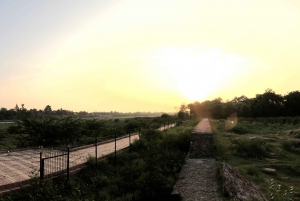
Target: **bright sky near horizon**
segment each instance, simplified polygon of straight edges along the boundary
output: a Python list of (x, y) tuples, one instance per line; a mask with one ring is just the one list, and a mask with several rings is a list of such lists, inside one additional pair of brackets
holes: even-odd
[(0, 106), (10, 109), (17, 105), (25, 104), (26, 108), (44, 109), (45, 105), (51, 105), (54, 110), (61, 108), (76, 111), (118, 111), (122, 112), (149, 111), (175, 112), (180, 104), (208, 100), (220, 97), (224, 100), (231, 99), (235, 96), (245, 95), (250, 98), (270, 88), (282, 95), (292, 91), (300, 90), (300, 1), (296, 0), (186, 0), (125, 0), (121, 1), (107, 0), (93, 0), (89, 1), (77, 0), (11, 0), (2, 0), (0, 4)]

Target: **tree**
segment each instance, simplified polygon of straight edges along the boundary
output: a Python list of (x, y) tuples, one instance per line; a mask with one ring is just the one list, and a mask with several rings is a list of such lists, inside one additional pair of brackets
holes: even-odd
[(16, 105), (14, 109), (17, 113), (19, 110), (19, 108), (17, 104)]
[(169, 119), (171, 116), (165, 113), (161, 115), (161, 118), (165, 119)]
[(187, 106), (184, 104), (183, 103), (180, 107), (180, 111), (185, 112), (187, 112), (188, 106)]
[(294, 91), (289, 93), (285, 96), (284, 97), (284, 104), (286, 111), (286, 115), (291, 116), (299, 116), (300, 114), (300, 92), (298, 91)]
[(232, 102), (228, 102), (224, 104), (222, 108), (222, 116), (227, 118), (228, 117), (232, 114), (237, 112), (236, 104)]
[(187, 113), (183, 111), (179, 111), (178, 113), (178, 117), (180, 120), (184, 120), (188, 117), (188, 113)]
[(283, 116), (284, 112), (283, 102), (283, 98), (282, 96), (277, 94), (271, 89), (267, 89), (264, 94), (257, 94), (255, 98), (251, 100), (251, 110), (253, 111), (254, 115), (254, 116), (261, 117), (268, 117)]
[(243, 102), (239, 108), (238, 112), (238, 116), (243, 117), (250, 117), (251, 115), (251, 111), (249, 105), (248, 105), (244, 103)]
[(52, 111), (51, 106), (49, 105), (47, 105), (44, 110), (45, 114), (50, 114)]
[(16, 113), (16, 117), (19, 118), (19, 110), (20, 110), (18, 105), (16, 103), (16, 105), (14, 109)]
[(219, 98), (217, 98), (210, 102), (209, 110), (210, 112), (210, 116), (213, 118), (217, 118), (217, 119), (221, 118), (222, 114), (221, 115), (222, 107), (222, 100), (219, 96)]

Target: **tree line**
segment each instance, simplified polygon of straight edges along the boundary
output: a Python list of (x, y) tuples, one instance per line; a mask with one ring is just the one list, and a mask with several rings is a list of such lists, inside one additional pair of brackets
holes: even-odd
[(27, 118), (33, 118), (54, 117), (54, 118), (73, 117), (85, 118), (86, 117), (91, 118), (95, 118), (100, 117), (105, 118), (110, 117), (108, 118), (117, 117), (135, 117), (156, 116), (160, 116), (165, 113), (163, 112), (130, 112), (124, 113), (115, 111), (105, 112), (91, 112), (91, 113), (84, 111), (75, 112), (68, 110), (63, 109), (53, 110), (52, 109), (50, 105), (46, 105), (44, 109), (26, 109), (22, 103), (20, 108), (17, 103), (14, 108), (10, 109), (4, 108), (0, 108), (0, 120), (11, 120)]
[(15, 137), (16, 145), (19, 149), (21, 147), (40, 146), (65, 146), (69, 145), (73, 147), (95, 143), (95, 139), (96, 137), (98, 142), (107, 140), (127, 135), (134, 132), (136, 133), (143, 130), (157, 129), (160, 127), (173, 123), (178, 122), (177, 116), (173, 116), (166, 114), (164, 114), (159, 117), (141, 117), (118, 119), (83, 119), (74, 117), (54, 118), (51, 117), (47, 118), (29, 118), (25, 117), (19, 120), (16, 120), (14, 124), (5, 129), (0, 129), (0, 139), (10, 135)]
[(0, 109), (0, 120), (10, 120), (26, 118), (38, 118), (51, 116), (54, 117), (59, 117), (74, 116), (74, 112), (72, 111), (61, 109), (63, 108), (56, 110), (52, 110), (51, 106), (49, 105), (48, 105), (43, 109), (45, 110), (38, 109), (40, 110), (33, 108), (35, 109), (26, 109), (23, 103), (20, 108), (17, 103), (15, 107), (11, 109), (3, 108)]
[(217, 98), (213, 100), (208, 100), (201, 102), (196, 101), (187, 105), (183, 104), (180, 106), (180, 110), (178, 114), (180, 116), (190, 115), (194, 117), (207, 117), (219, 119), (226, 118), (231, 115), (235, 114), (240, 117), (269, 117), (300, 116), (300, 91), (294, 91), (290, 92), (286, 95), (277, 94), (271, 89), (266, 89), (263, 94), (258, 94), (253, 98), (249, 98), (244, 95), (236, 97), (229, 101), (223, 102), (221, 98)]

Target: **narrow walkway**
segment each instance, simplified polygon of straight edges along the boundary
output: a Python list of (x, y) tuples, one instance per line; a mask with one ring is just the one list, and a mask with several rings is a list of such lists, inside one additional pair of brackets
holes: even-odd
[[(216, 181), (216, 172), (215, 159), (211, 158), (198, 156), (196, 159), (193, 155), (191, 158), (189, 153), (183, 166), (178, 179), (173, 189), (172, 194), (179, 194), (183, 201), (218, 201), (222, 200), (220, 195)], [(208, 119), (203, 119), (194, 129), (192, 132), (193, 135), (197, 134), (194, 140), (192, 135), (191, 140), (191, 144), (195, 143), (200, 146), (196, 147), (194, 145), (194, 149), (204, 149), (207, 147), (203, 145), (211, 142), (212, 134)], [(199, 150), (190, 150), (190, 152), (195, 152), (200, 153)], [(207, 154), (207, 151), (212, 151), (209, 149), (205, 151), (200, 152)], [(200, 140), (202, 142), (194, 142)], [(208, 155), (214, 155), (213, 154)]]

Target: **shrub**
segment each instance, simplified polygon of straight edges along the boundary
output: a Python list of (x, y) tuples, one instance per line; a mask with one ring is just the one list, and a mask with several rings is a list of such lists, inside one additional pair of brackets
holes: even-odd
[(259, 172), (257, 168), (258, 167), (251, 165), (253, 166), (249, 166), (245, 167), (246, 173), (249, 175), (258, 177), (259, 176)]
[(299, 142), (295, 141), (284, 140), (286, 141), (282, 141), (281, 144), (283, 149), (290, 152), (297, 152), (300, 150), (296, 149), (300, 147), (300, 146)]
[(255, 158), (261, 158), (269, 156), (264, 142), (261, 140), (255, 138), (253, 139), (236, 139), (232, 141), (233, 148), (235, 152), (235, 154), (246, 157)]
[(239, 134), (243, 134), (250, 133), (250, 130), (246, 128), (245, 127), (238, 124), (229, 131)]

